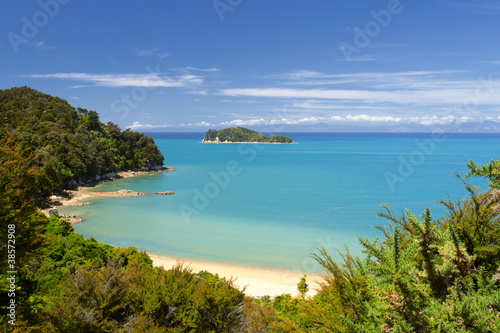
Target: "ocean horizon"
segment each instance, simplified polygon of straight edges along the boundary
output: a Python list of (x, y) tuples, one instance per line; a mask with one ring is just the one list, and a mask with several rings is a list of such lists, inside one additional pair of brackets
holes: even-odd
[[(321, 269), (310, 255), (323, 246), (334, 259), (342, 259), (337, 251), (343, 252), (346, 245), (355, 256), (362, 253), (357, 236), (372, 239), (380, 233), (374, 226), (388, 221), (377, 216), (382, 204), (389, 203), (398, 217), (407, 208), (418, 216), (429, 206), (435, 219), (447, 214), (439, 199), (461, 200), (467, 194), (453, 173), (464, 176), (467, 171), (466, 165), (470, 159), (481, 165), (497, 158), (500, 152), (500, 134), (378, 133), (279, 133), (293, 138), (297, 145), (270, 145), (248, 144), (222, 145), (200, 143), (204, 133), (149, 133), (165, 157), (165, 166), (173, 167), (176, 171), (150, 176), (139, 176), (102, 184), (97, 189), (104, 191), (117, 190), (116, 186), (124, 186), (128, 189), (150, 193), (173, 190), (175, 195), (165, 196), (150, 195), (131, 198), (92, 198), (90, 206), (62, 208), (62, 212), (70, 212), (83, 218), (84, 222), (74, 225), (76, 232), (114, 246), (132, 246), (159, 256), (232, 265), (292, 271), (317, 272)], [(487, 181), (474, 177), (470, 182), (486, 190)]]

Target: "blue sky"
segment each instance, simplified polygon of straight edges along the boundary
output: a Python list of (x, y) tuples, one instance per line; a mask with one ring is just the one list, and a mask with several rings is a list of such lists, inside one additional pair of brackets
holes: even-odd
[(73, 105), (98, 111), (103, 122), (111, 121), (123, 127), (143, 131), (196, 131), (233, 126), (290, 131), (337, 131), (341, 130), (392, 131), (426, 131), (439, 127), (452, 131), (492, 131), (500, 128), (500, 1), (322, 0), (254, 0), (112, 1), (42, 0), (38, 1), (2, 1), (0, 15), (1, 54), (0, 89), (26, 85), (46, 93), (62, 97)]

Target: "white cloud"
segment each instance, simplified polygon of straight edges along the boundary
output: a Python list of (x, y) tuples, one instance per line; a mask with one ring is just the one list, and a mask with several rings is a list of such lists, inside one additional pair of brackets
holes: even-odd
[(201, 95), (203, 96), (208, 95), (208, 92), (203, 90), (192, 90), (187, 92), (190, 94), (197, 95)]
[(212, 123), (204, 121), (193, 123), (181, 123), (177, 125), (164, 124), (160, 125), (146, 124), (135, 122), (127, 128), (134, 130), (144, 130), (183, 127), (200, 128), (205, 128), (209, 127), (214, 128), (226, 127), (249, 126), (297, 125), (330, 124), (366, 124), (375, 123), (379, 125), (384, 124), (420, 124), (425, 126), (458, 124), (472, 122), (479, 122), (487, 120), (500, 122), (500, 116), (494, 119), (490, 117), (482, 119), (463, 116), (459, 117), (452, 115), (433, 116), (427, 115), (411, 117), (395, 117), (388, 115), (349, 114), (345, 116), (338, 116), (338, 115), (326, 117), (322, 116), (302, 117), (294, 117), (268, 118), (236, 119), (225, 121), (218, 123)]
[(218, 72), (221, 70), (219, 69), (214, 67), (210, 68), (201, 68), (189, 66), (185, 66), (187, 67), (178, 68), (174, 68), (170, 69), (173, 71), (188, 72), (192, 71), (211, 72)]
[(197, 127), (208, 127), (213, 126), (213, 124), (203, 121), (202, 122), (192, 123), (190, 123), (184, 126)]
[(358, 122), (362, 121), (367, 122), (401, 122), (403, 118), (396, 118), (389, 116), (369, 116), (364, 114), (362, 115), (348, 115), (345, 117), (338, 116), (324, 117), (319, 117), (289, 118), (284, 118), (268, 119), (260, 118), (244, 120), (238, 119), (230, 121), (226, 121), (219, 124), (221, 126), (251, 126), (280, 125), (290, 125), (313, 124), (323, 123), (342, 122)]
[(311, 110), (345, 110), (345, 111), (354, 109), (367, 110), (373, 111), (374, 110), (386, 111), (391, 108), (387, 106), (356, 105), (352, 105), (344, 103), (334, 104), (329, 104), (321, 103), (315, 100), (309, 100), (305, 102), (296, 102), (286, 106), (287, 108), (291, 108)]
[(291, 104), (290, 107), (298, 108), (303, 109), (318, 109), (323, 110), (340, 109), (344, 109), (347, 107), (344, 105), (333, 105), (329, 104), (317, 103), (317, 102), (313, 100), (311, 101), (303, 102), (299, 102)]
[(252, 126), (261, 125), (266, 125), (270, 122), (262, 118), (258, 118), (260, 119), (247, 119), (249, 120), (236, 119), (234, 120), (221, 122), (219, 125), (222, 126), (249, 126), (254, 125)]
[[(421, 90), (362, 90), (354, 89), (350, 90), (346, 89), (300, 89), (278, 88), (271, 87), (267, 88), (242, 88), (224, 89), (220, 90), (220, 95), (235, 97), (256, 97), (279, 98), (288, 98), (327, 99), (349, 101), (355, 101), (369, 103), (425, 104), (464, 104), (469, 98), (480, 104), (491, 104), (500, 103), (500, 94), (489, 94), (483, 93), (480, 99), (476, 89), (482, 88), (479, 79), (477, 82), (472, 82), (467, 88), (441, 88)], [(489, 81), (490, 86), (481, 89), (484, 90), (496, 91), (500, 90), (500, 80)]]
[(214, 67), (212, 68), (207, 68), (205, 69), (194, 67), (189, 66), (184, 68), (187, 70), (194, 71), (212, 72), (217, 72), (221, 70)]
[(154, 56), (159, 58), (162, 59), (166, 57), (171, 56), (171, 53), (161, 51), (161, 47), (157, 47), (155, 48), (148, 48), (150, 49), (142, 48), (136, 48), (135, 51), (137, 55), (142, 57), (145, 56)]
[(428, 71), (417, 71), (395, 72), (367, 72), (353, 73), (333, 74), (329, 74), (315, 71), (305, 70), (296, 70), (285, 74), (269, 76), (270, 77), (289, 79), (307, 79), (314, 78), (318, 79), (333, 78), (352, 78), (364, 80), (369, 79), (369, 80), (378, 79), (393, 79), (399, 77), (420, 77), (425, 76), (425, 77), (449, 74), (463, 73), (468, 71), (458, 70), (450, 70)]
[(139, 122), (135, 122), (131, 125), (126, 127), (133, 130), (150, 129), (168, 128), (173, 126), (172, 125), (166, 124), (156, 125), (146, 124), (142, 124)]
[(348, 73), (342, 74), (329, 74), (304, 70), (300, 70), (289, 73), (269, 77), (284, 80), (288, 80), (283, 83), (289, 85), (316, 86), (342, 85), (344, 89), (348, 87), (368, 87), (371, 89), (393, 89), (397, 90), (416, 89), (420, 90), (441, 88), (445, 87), (450, 88), (466, 88), (475, 83), (470, 80), (458, 80), (453, 76), (460, 73), (464, 73), (466, 71), (454, 70), (429, 71), (391, 72), (387, 73), (377, 72)]
[[(191, 75), (192, 74), (173, 77), (161, 76), (157, 73), (135, 74), (100, 74), (78, 73), (56, 73), (52, 74), (37, 74), (25, 75), (25, 77), (36, 78), (40, 78), (63, 79), (91, 83), (91, 86), (108, 87), (188, 87), (197, 86), (203, 84), (204, 80), (201, 76)], [(75, 87), (82, 87), (84, 85), (74, 86)]]
[[(410, 121), (410, 117), (416, 117), (424, 123), (449, 121), (441, 118), (438, 114), (483, 115), (483, 119), (487, 116), (495, 114), (495, 109), (500, 103), (500, 80), (492, 75), (472, 77), (469, 71), (450, 69), (448, 70), (393, 72), (329, 73), (306, 70), (298, 70), (266, 77), (277, 81), (272, 85), (267, 84), (259, 87), (235, 87), (219, 90), (219, 95), (230, 96), (235, 100), (251, 97), (265, 98), (281, 102), (285, 99), (291, 101), (285, 105), (289, 112), (304, 113), (318, 117), (326, 114), (345, 117), (346, 113), (354, 112), (377, 117), (391, 116), (386, 121)], [(420, 118), (431, 110), (438, 119)], [(452, 121), (470, 121), (460, 116)], [(382, 121), (385, 119), (373, 118), (373, 120)]]
[[(290, 125), (317, 124), (322, 123), (326, 124), (341, 123), (373, 123), (382, 124), (384, 123), (413, 124), (417, 123), (423, 125), (443, 125), (455, 123), (480, 122), (484, 119), (463, 116), (457, 117), (453, 115), (433, 116), (428, 115), (412, 117), (396, 117), (388, 115), (375, 115), (357, 114), (353, 115), (349, 114), (345, 116), (338, 116), (322, 117), (318, 116), (299, 118), (275, 118), (267, 119), (263, 118), (247, 119), (236, 119), (222, 122), (215, 126), (223, 127), (236, 126), (255, 126), (278, 125)], [(500, 122), (500, 115), (498, 119)]]
[(426, 116), (419, 118), (413, 118), (415, 121), (423, 125), (434, 125), (438, 124), (440, 125), (449, 124), (455, 122), (455, 117), (451, 115), (441, 117), (433, 116)]
[(401, 122), (402, 118), (398, 117), (386, 116), (369, 116), (365, 114), (361, 114), (363, 115), (347, 115), (345, 120), (360, 121), (381, 122)]
[(492, 61), (484, 61), (484, 63), (491, 65), (500, 65), (500, 60), (496, 60)]
[(453, 4), (466, 8), (468, 8), (471, 12), (476, 14), (491, 15), (496, 15), (500, 14), (500, 1), (490, 0), (485, 2), (488, 2), (486, 3), (466, 3), (454, 2)]
[(300, 123), (316, 123), (321, 122), (322, 118), (311, 117), (308, 117), (300, 119), (297, 121)]
[(407, 123), (408, 122), (418, 123), (424, 125), (445, 125), (455, 123), (459, 124), (461, 123), (476, 122), (480, 122), (484, 120), (488, 120), (487, 117), (483, 119), (479, 118), (475, 118), (464, 116), (459, 117), (452, 115), (434, 116), (426, 115), (421, 117), (411, 117), (406, 119)]

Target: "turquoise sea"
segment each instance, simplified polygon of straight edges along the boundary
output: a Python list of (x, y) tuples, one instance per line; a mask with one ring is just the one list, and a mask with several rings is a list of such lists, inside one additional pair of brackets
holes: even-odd
[[(429, 205), (435, 219), (446, 213), (437, 200), (444, 198), (461, 199), (466, 195), (453, 173), (466, 174), (466, 163), (473, 158), (479, 165), (500, 157), (500, 134), (393, 134), (285, 133), (299, 144), (287, 145), (228, 144), (201, 144), (203, 133), (150, 133), (165, 156), (165, 165), (176, 169), (172, 172), (151, 176), (141, 176), (104, 184), (98, 190), (117, 190), (116, 185), (128, 185), (127, 189), (147, 192), (174, 191), (176, 195), (126, 198), (95, 198), (89, 206), (65, 208), (64, 211), (74, 213), (83, 218), (85, 222), (75, 225), (76, 232), (115, 246), (133, 246), (152, 254), (200, 261), (289, 270), (316, 271), (319, 267), (310, 256), (317, 247), (323, 246), (338, 259), (337, 249), (342, 250), (346, 244), (352, 253), (360, 253), (361, 249), (357, 240), (358, 236), (373, 238), (380, 233), (372, 226), (387, 223), (375, 213), (383, 202), (389, 202), (397, 213), (406, 207), (418, 215)], [(485, 180), (474, 178), (473, 182), (483, 188), (487, 185)]]

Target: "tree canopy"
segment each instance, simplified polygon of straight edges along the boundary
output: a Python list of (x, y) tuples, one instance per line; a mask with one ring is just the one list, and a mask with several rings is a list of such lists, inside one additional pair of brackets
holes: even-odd
[(292, 139), (288, 137), (280, 135), (272, 135), (267, 137), (255, 131), (246, 128), (240, 127), (233, 127), (219, 130), (209, 129), (206, 133), (204, 137), (204, 142), (225, 142), (246, 142), (269, 143), (293, 143)]
[(74, 108), (65, 100), (45, 94), (27, 87), (0, 90), (0, 139), (7, 138), (19, 144), (22, 150), (26, 150), (38, 156), (38, 162), (48, 179), (47, 187), (52, 191), (62, 187), (69, 183), (94, 179), (96, 176), (127, 169), (148, 169), (158, 167), (163, 165), (164, 158), (152, 139), (140, 133), (128, 130), (122, 131), (117, 125), (110, 122), (106, 124), (101, 123), (97, 112), (80, 108)]

